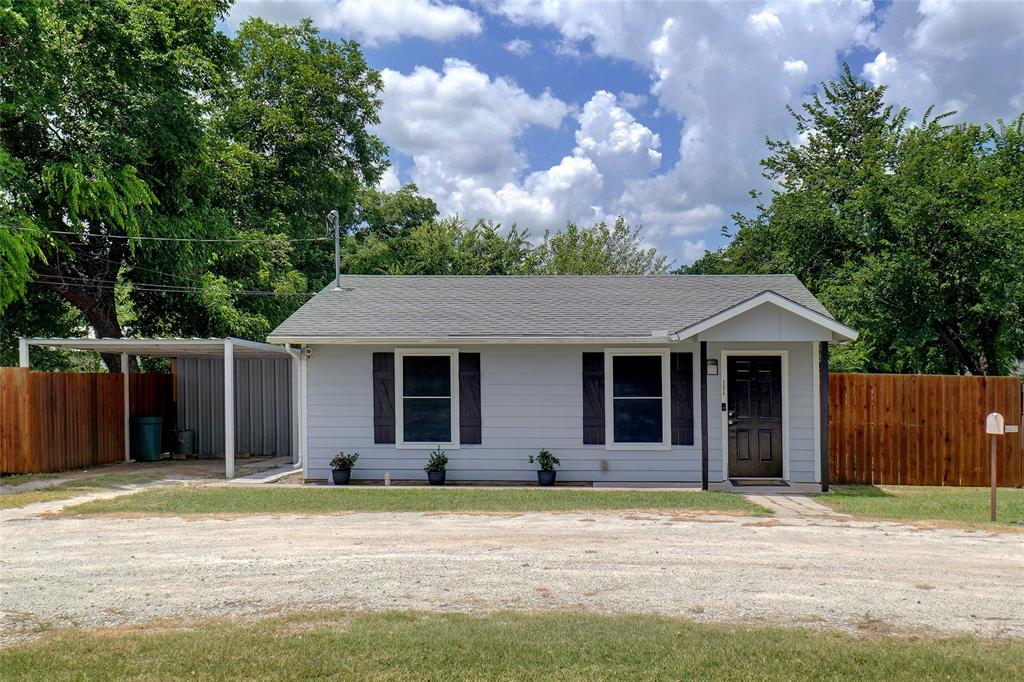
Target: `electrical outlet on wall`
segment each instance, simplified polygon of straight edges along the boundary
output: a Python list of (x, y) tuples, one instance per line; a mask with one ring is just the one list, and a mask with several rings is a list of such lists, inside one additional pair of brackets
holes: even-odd
[(601, 460), (600, 461), (600, 466), (601, 470), (605, 472), (609, 470), (609, 464), (608, 460), (604, 459), (603, 459)]

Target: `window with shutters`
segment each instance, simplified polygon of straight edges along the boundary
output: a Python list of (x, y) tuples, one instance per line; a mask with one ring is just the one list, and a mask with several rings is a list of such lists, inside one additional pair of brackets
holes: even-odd
[(457, 448), (459, 444), (459, 355), (457, 350), (447, 349), (395, 350), (395, 364), (397, 447), (441, 447)]
[(605, 353), (605, 362), (606, 448), (641, 449), (668, 449), (671, 445), (669, 351), (660, 349), (639, 350), (610, 350)]

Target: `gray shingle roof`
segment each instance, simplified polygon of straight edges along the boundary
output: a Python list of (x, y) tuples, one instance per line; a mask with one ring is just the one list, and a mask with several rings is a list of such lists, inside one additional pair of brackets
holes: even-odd
[(653, 330), (677, 331), (766, 291), (772, 291), (814, 311), (831, 316), (821, 303), (792, 275), (547, 276), (342, 276), (342, 291), (334, 291), (333, 282), (293, 314), (270, 335), (271, 340), (321, 338), (560, 337), (650, 337)]

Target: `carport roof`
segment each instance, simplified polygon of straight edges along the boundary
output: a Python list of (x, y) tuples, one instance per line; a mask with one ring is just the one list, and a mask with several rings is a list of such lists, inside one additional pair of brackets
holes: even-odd
[(234, 357), (274, 357), (289, 353), (284, 347), (236, 338), (221, 338), (27, 338), (22, 340), (29, 345), (66, 348), (104, 353), (127, 353), (131, 355), (141, 355), (172, 358), (187, 357), (224, 357), (225, 341), (232, 341)]

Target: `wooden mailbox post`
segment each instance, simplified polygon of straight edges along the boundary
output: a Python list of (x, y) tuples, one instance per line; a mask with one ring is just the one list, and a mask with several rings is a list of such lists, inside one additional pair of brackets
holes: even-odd
[(1003, 415), (997, 412), (993, 412), (988, 415), (986, 419), (986, 432), (990, 437), (990, 483), (991, 487), (990, 508), (990, 517), (992, 522), (996, 522), (997, 477), (996, 473), (997, 457), (996, 459), (997, 445), (997, 437), (1005, 434), (1005, 421)]

